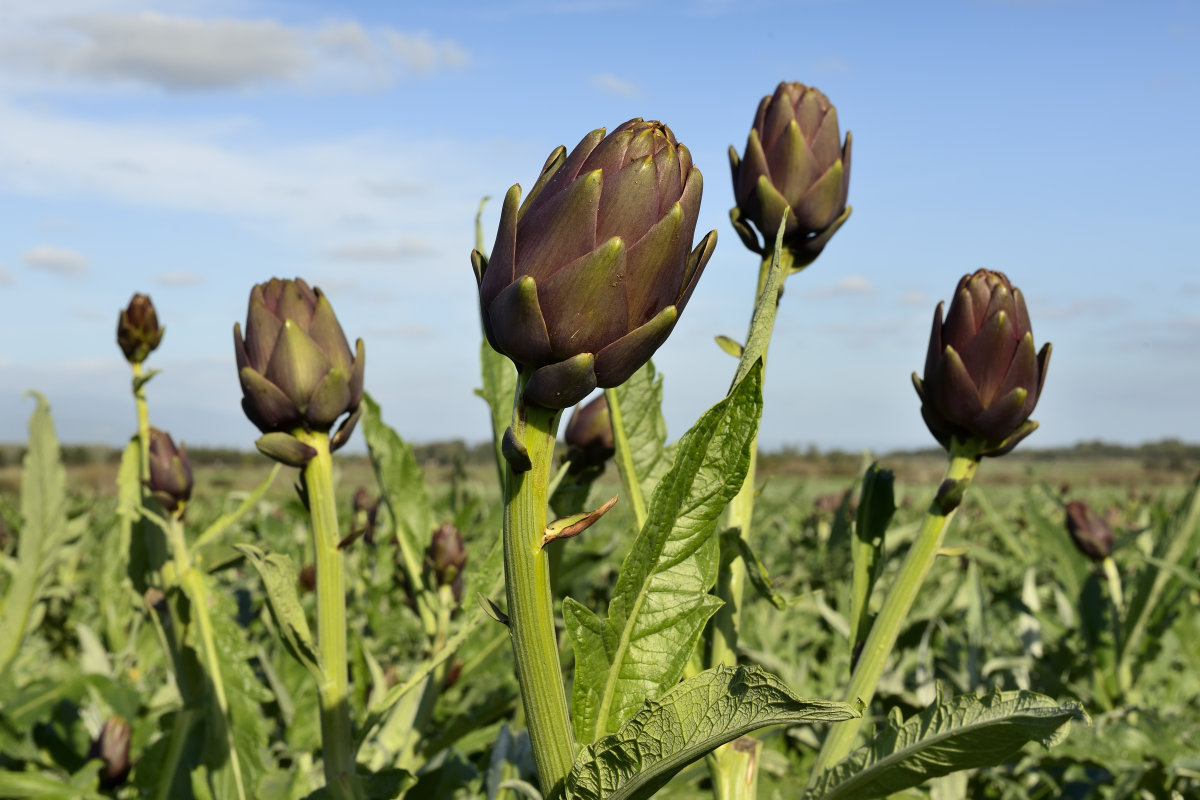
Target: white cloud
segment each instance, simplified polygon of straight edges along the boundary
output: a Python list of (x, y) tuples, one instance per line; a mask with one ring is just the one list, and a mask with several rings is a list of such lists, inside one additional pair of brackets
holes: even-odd
[(154, 281), (158, 284), (164, 286), (190, 286), (199, 285), (203, 280), (201, 276), (197, 274), (189, 272), (174, 271), (159, 274), (154, 277)]
[(904, 292), (899, 301), (902, 305), (914, 307), (925, 307), (928, 303), (925, 294), (919, 290), (912, 290)]
[(875, 286), (862, 276), (849, 276), (840, 280), (832, 286), (818, 287), (811, 290), (810, 295), (814, 297), (825, 297), (841, 295), (856, 295), (869, 294), (875, 292)]
[(443, 69), (464, 67), (471, 61), (465, 48), (451, 40), (437, 40), (427, 34), (383, 29), (373, 32), (352, 21), (329, 23), (313, 27), (291, 26), (269, 19), (206, 18), (146, 12), (76, 15), (31, 26), (19, 26), (0, 37), (0, 65), (68, 79), (148, 85), (174, 93), (241, 89), (266, 83), (308, 83), (361, 87), (387, 82), (399, 74), (427, 74)]
[(593, 87), (607, 93), (630, 97), (640, 96), (640, 90), (635, 84), (608, 73), (594, 75), (590, 78), (590, 82)]
[(22, 261), (29, 268), (55, 273), (66, 276), (77, 276), (85, 274), (87, 270), (88, 261), (82, 254), (69, 249), (46, 245), (41, 245), (30, 249), (22, 255)]
[(434, 254), (437, 249), (429, 242), (416, 237), (408, 237), (395, 241), (369, 242), (345, 245), (331, 249), (327, 254), (332, 259), (343, 261), (366, 262), (386, 262), (399, 261)]

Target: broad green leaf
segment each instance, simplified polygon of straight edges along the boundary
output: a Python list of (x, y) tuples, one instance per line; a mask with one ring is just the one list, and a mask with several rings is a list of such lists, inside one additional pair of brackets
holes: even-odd
[[(655, 487), (671, 463), (664, 449), (667, 434), (666, 423), (661, 410), (663, 390), (663, 378), (656, 370), (652, 361), (648, 361), (623, 384), (608, 391), (610, 409), (615, 395), (620, 411), (625, 441), (628, 447), (630, 465), (645, 498), (650, 498)], [(624, 468), (618, 458), (618, 468)]]
[(493, 448), (502, 492), (506, 463), (502, 453), (502, 442), (505, 431), (511, 423), (517, 376), (515, 367), (510, 359), (494, 350), (484, 337), (480, 346), (480, 356), (482, 387), (475, 392), (488, 404), (493, 434)]
[(394, 522), (406, 574), (414, 593), (418, 593), (423, 589), (422, 554), (433, 530), (433, 514), (429, 492), (422, 470), (415, 457), (412, 447), (382, 421), (380, 408), (369, 394), (364, 394), (362, 426), (372, 462), (382, 494)]
[(761, 412), (761, 369), (755, 369), (723, 400), (708, 410), (678, 444), (674, 465), (658, 485), (649, 504), (647, 518), (621, 568), (605, 621), (569, 597), (562, 605), (567, 629), (576, 657), (572, 715), (578, 740), (589, 743), (617, 730), (647, 698), (656, 698), (679, 680), (702, 629), (721, 601), (708, 593), (716, 579), (720, 551), (714, 533), (717, 520), (744, 480)]
[(861, 498), (855, 518), (854, 537), (851, 544), (854, 569), (851, 591), (850, 616), (851, 633), (850, 640), (852, 652), (856, 652), (861, 642), (865, 641), (870, 629), (869, 600), (875, 584), (881, 574), (884, 563), (883, 555), (886, 530), (895, 511), (894, 494), (894, 475), (891, 470), (881, 469), (874, 462), (867, 470), (863, 478)]
[(1064, 740), (1073, 720), (1090, 724), (1090, 718), (1076, 701), (1061, 703), (1030, 691), (994, 691), (982, 697), (970, 693), (947, 699), (939, 695), (933, 706), (904, 722), (898, 709), (893, 709), (885, 728), (871, 742), (819, 776), (803, 797), (823, 800), (880, 798), (919, 785), (933, 777), (1001, 763), (1030, 742), (1038, 742), (1048, 748)]
[(272, 695), (262, 685), (249, 663), (256, 654), (246, 641), (244, 633), (235, 620), (231, 601), (214, 583), (213, 577), (193, 568), (181, 582), (189, 604), (186, 643), (196, 653), (196, 668), (203, 670), (204, 709), (203, 720), (205, 731), (202, 764), (207, 767), (210, 786), (215, 798), (255, 798), (257, 784), (265, 770), (264, 756), (268, 743), (268, 733), (260, 703), (271, 701)]
[(316, 651), (316, 645), (296, 589), (298, 573), (290, 557), (285, 554), (274, 553), (266, 556), (259, 548), (249, 545), (235, 545), (235, 549), (244, 554), (260, 575), (266, 592), (269, 608), (287, 650), (298, 662), (305, 666), (319, 684), (323, 681), (323, 674)]
[(850, 706), (840, 702), (801, 700), (779, 678), (757, 667), (730, 667), (722, 665), (686, 679), (656, 700), (647, 700), (638, 713), (615, 732), (580, 751), (565, 782), (566, 800), (639, 800), (650, 797), (681, 769), (721, 745), (765, 726), (811, 722), (835, 722), (859, 716)]
[(22, 524), (12, 580), (0, 605), (0, 675), (4, 672), (19, 651), (37, 606), (51, 583), (51, 578), (70, 535), (66, 511), (66, 477), (48, 403), (42, 395), (32, 392), (37, 404), (29, 423), (29, 441), (23, 464), (20, 501)]
[(0, 797), (25, 798), (40, 800), (104, 800), (108, 796), (98, 792), (95, 777), (95, 768), (89, 770), (92, 778), (90, 787), (66, 782), (61, 778), (34, 772), (19, 772), (0, 769)]

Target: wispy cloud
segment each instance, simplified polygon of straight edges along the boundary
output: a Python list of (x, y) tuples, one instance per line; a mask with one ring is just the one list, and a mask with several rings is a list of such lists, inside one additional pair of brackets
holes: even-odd
[(1109, 316), (1122, 310), (1122, 304), (1113, 298), (1093, 298), (1074, 301), (1065, 305), (1046, 307), (1046, 304), (1039, 304), (1037, 311), (1037, 317), (1045, 319), (1075, 319), (1079, 318)]
[(426, 340), (436, 338), (436, 332), (431, 326), (416, 324), (414, 325), (386, 326), (369, 326), (366, 331), (366, 335), (373, 338), (407, 339)]
[(29, 268), (58, 274), (70, 277), (83, 275), (87, 272), (88, 260), (79, 252), (65, 248), (46, 245), (40, 245), (27, 250), (22, 256), (22, 262)]
[(590, 78), (590, 82), (593, 87), (607, 93), (630, 97), (636, 97), (641, 94), (640, 89), (633, 83), (609, 73), (595, 74)]
[(330, 258), (341, 261), (362, 262), (392, 262), (435, 254), (436, 249), (431, 243), (416, 237), (408, 237), (394, 241), (367, 242), (340, 246), (329, 250), (327, 254)]
[(12, 272), (2, 265), (0, 265), (0, 285), (13, 285), (15, 282), (15, 278)]
[(368, 30), (353, 20), (310, 27), (290, 26), (275, 20), (215, 19), (148, 12), (76, 16), (21, 29), (0, 39), (0, 65), (72, 80), (142, 84), (177, 93), (232, 90), (273, 83), (361, 84), (385, 83), (402, 74), (425, 75), (439, 70), (464, 68), (470, 62), (469, 53), (455, 41), (436, 39), (427, 33), (412, 33), (389, 29)]
[(202, 276), (195, 273), (179, 271), (173, 271), (156, 275), (153, 279), (156, 284), (169, 287), (199, 285), (203, 281)]
[(845, 295), (860, 295), (873, 293), (877, 289), (866, 278), (859, 276), (848, 276), (829, 286), (812, 288), (809, 293), (811, 297), (825, 297)]
[(901, 305), (912, 307), (925, 307), (928, 303), (925, 294), (919, 290), (911, 290), (904, 293), (900, 298)]

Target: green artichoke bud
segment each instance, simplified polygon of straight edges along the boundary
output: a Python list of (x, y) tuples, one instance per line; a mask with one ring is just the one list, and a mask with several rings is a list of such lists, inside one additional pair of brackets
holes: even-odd
[[(730, 212), (735, 228), (748, 248), (763, 255), (770, 253), (786, 207), (790, 207), (785, 227), (783, 243), (794, 255), (796, 268), (813, 262), (851, 213), (847, 203), (851, 158), (852, 137), (849, 131), (841, 142), (836, 108), (821, 91), (797, 82), (780, 82), (773, 95), (762, 98), (741, 160), (732, 146), (729, 150), (736, 207)], [(746, 222), (752, 222), (764, 239), (761, 244)]]
[(125, 357), (130, 364), (143, 362), (160, 344), (165, 328), (159, 325), (155, 309), (148, 295), (134, 294), (127, 308), (120, 311), (116, 330), (117, 341)]
[(193, 476), (185, 446), (181, 444), (177, 448), (169, 434), (157, 428), (151, 427), (149, 435), (149, 478), (146, 485), (167, 511), (172, 513), (189, 500), (193, 486)]
[(982, 269), (961, 279), (943, 324), (943, 303), (936, 306), (923, 380), (913, 374), (914, 384), (922, 402), (921, 413), (930, 431), (948, 451), (953, 440), (966, 445), (979, 456), (1003, 456), (1038, 427), (1029, 417), (1039, 398), (1045, 380), (1051, 348), (1048, 343), (1037, 353), (1024, 297), (1003, 273)]
[(265, 434), (255, 444), (267, 455), (291, 466), (304, 466), (316, 452), (293, 435), (297, 431), (328, 432), (339, 417), (349, 414), (330, 441), (332, 451), (346, 443), (361, 413), (365, 356), (363, 341), (358, 339), (353, 353), (326, 295), (301, 280), (272, 279), (251, 290), (244, 341), (239, 324), (234, 327), (235, 352), (243, 394), (242, 406), (248, 418)]
[(702, 191), (702, 178), (689, 153), (665, 124), (638, 118), (625, 122), (606, 137), (604, 128), (594, 130), (564, 159), (561, 146), (550, 156), (538, 181), (522, 205), (520, 185), (514, 185), (505, 196), (498, 232), (490, 261), (473, 252), (484, 331), (492, 347), (532, 373), (523, 389), (526, 401), (559, 410), (576, 404), (597, 387), (618, 386), (649, 359), (670, 334), (715, 246), (715, 230), (691, 250)]
[(605, 395), (602, 394), (586, 405), (576, 408), (564, 432), (564, 439), (567, 446), (566, 460), (570, 465), (568, 472), (579, 473), (588, 470), (599, 470), (616, 453), (610, 415)]
[(1107, 522), (1082, 501), (1071, 501), (1066, 508), (1066, 525), (1068, 533), (1078, 550), (1093, 561), (1100, 562), (1111, 556), (1114, 541), (1114, 534)]
[(122, 716), (115, 715), (108, 718), (104, 723), (97, 738), (91, 742), (87, 755), (88, 759), (99, 759), (103, 764), (99, 771), (99, 784), (102, 789), (112, 789), (124, 783), (131, 769), (130, 752), (131, 726)]
[(426, 568), (432, 572), (438, 586), (451, 586), (455, 602), (461, 601), (464, 586), (463, 571), (467, 561), (467, 554), (463, 536), (460, 530), (452, 524), (446, 523), (437, 528), (433, 534), (431, 542), (426, 552), (425, 561)]

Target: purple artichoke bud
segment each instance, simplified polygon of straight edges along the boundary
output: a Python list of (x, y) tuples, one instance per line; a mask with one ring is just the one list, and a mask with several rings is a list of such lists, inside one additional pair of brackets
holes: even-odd
[(348, 440), (360, 413), (365, 362), (364, 343), (359, 339), (353, 352), (325, 295), (302, 280), (272, 279), (251, 290), (244, 341), (239, 324), (234, 327), (235, 351), (244, 398), (242, 404), (247, 417), (265, 434), (256, 443), (266, 455), (294, 466), (303, 466), (315, 451), (291, 435), (299, 431), (328, 432), (339, 417), (349, 413), (330, 442), (334, 451)]
[[(790, 207), (784, 233), (784, 245), (794, 253), (796, 268), (812, 263), (850, 214), (847, 202), (850, 173), (852, 137), (849, 131), (841, 142), (836, 108), (821, 91), (800, 83), (780, 82), (773, 95), (762, 98), (741, 160), (732, 146), (729, 150), (736, 206), (732, 213), (735, 228), (749, 249), (764, 254), (771, 251), (785, 207)], [(744, 221), (752, 222), (764, 239), (761, 245)]]
[(353, 496), (353, 533), (361, 534), (369, 545), (374, 545), (374, 534), (380, 497), (372, 497), (365, 487), (359, 487)]
[(1113, 548), (1114, 534), (1108, 523), (1087, 505), (1080, 501), (1071, 501), (1066, 508), (1066, 525), (1068, 533), (1079, 551), (1092, 560), (1099, 562), (1109, 557)]
[(160, 344), (165, 328), (159, 325), (155, 309), (149, 296), (141, 294), (134, 294), (127, 308), (120, 311), (117, 326), (117, 341), (125, 357), (130, 364), (143, 362)]
[(149, 478), (146, 485), (167, 511), (174, 512), (189, 500), (193, 486), (193, 476), (185, 446), (181, 443), (177, 448), (169, 434), (153, 426), (150, 430), (149, 453)]
[(555, 150), (529, 197), (520, 207), (521, 187), (515, 184), (506, 195), (490, 262), (473, 253), (484, 331), (492, 347), (532, 373), (524, 389), (525, 400), (551, 409), (570, 408), (597, 387), (618, 386), (649, 359), (671, 332), (715, 246), (716, 231), (709, 232), (695, 249), (691, 249), (702, 192), (702, 178), (689, 153), (665, 124), (634, 118), (606, 136), (603, 128), (590, 132), (565, 159)]
[(565, 430), (564, 437), (567, 447), (567, 459), (570, 464), (569, 472), (576, 473), (592, 468), (602, 467), (615, 453), (615, 448), (610, 416), (606, 398), (603, 394), (586, 405), (576, 408)]
[(461, 600), (463, 589), (463, 578), (462, 573), (467, 561), (467, 554), (462, 533), (453, 524), (445, 523), (435, 530), (425, 558), (426, 568), (432, 571), (439, 586), (451, 586), (456, 603)]
[(104, 763), (99, 772), (100, 787), (104, 789), (112, 789), (124, 783), (131, 769), (130, 752), (131, 727), (123, 717), (114, 714), (105, 721), (98, 736), (91, 744), (87, 755), (88, 759), (99, 759)]
[(921, 411), (927, 426), (940, 443), (949, 450), (952, 440), (975, 445), (979, 456), (1002, 456), (1038, 427), (1030, 418), (1043, 388), (1051, 347), (1048, 343), (1037, 353), (1023, 295), (1003, 273), (982, 269), (961, 279), (943, 324), (943, 303), (939, 303), (934, 316), (923, 381), (913, 374), (914, 385), (922, 401)]

